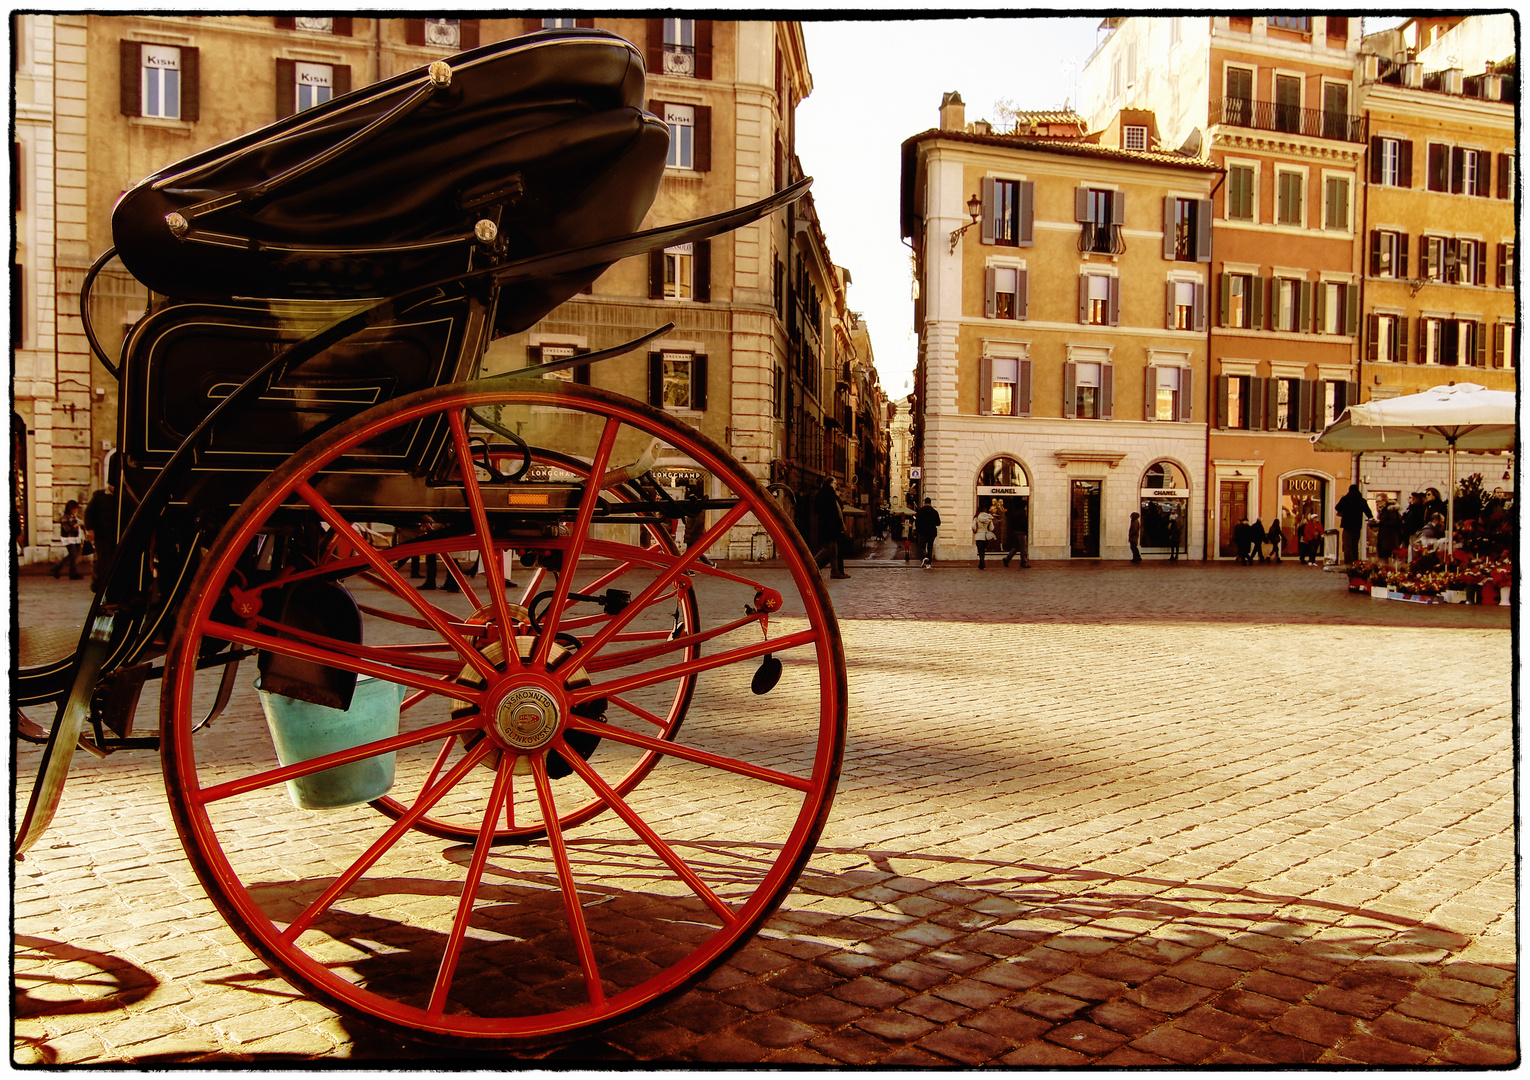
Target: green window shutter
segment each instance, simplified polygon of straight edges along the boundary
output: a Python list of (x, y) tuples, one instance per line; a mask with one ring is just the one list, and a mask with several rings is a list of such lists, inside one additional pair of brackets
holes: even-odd
[(1034, 220), (1035, 182), (1028, 180), (1018, 184), (1019, 215), (1018, 246), (1027, 247), (1034, 245)]
[(1345, 335), (1352, 337), (1357, 335), (1359, 324), (1359, 300), (1360, 290), (1356, 284), (1344, 284), (1342, 291), (1345, 304)]
[(1172, 196), (1165, 196), (1163, 200), (1163, 238), (1162, 249), (1163, 259), (1172, 260), (1176, 257), (1176, 208), (1177, 200)]
[(1209, 198), (1196, 201), (1195, 219), (1196, 235), (1195, 261), (1203, 263), (1211, 263), (1213, 202)]
[(990, 177), (983, 177), (980, 181), (981, 221), (981, 242), (986, 245), (994, 245), (996, 233), (996, 181)]

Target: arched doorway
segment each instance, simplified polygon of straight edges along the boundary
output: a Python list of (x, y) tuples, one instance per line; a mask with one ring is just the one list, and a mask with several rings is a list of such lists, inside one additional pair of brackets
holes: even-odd
[(1028, 547), (1030, 483), (1024, 468), (1018, 460), (1007, 457), (999, 457), (989, 461), (980, 469), (975, 490), (974, 510), (988, 509), (995, 517), (995, 534), (994, 549), (1019, 555), (1022, 565), (1028, 564)]
[(1160, 461), (1149, 466), (1142, 476), (1139, 492), (1139, 508), (1141, 531), (1139, 546), (1143, 553), (1160, 555), (1173, 559), (1187, 553), (1189, 514), (1190, 480), (1184, 470), (1172, 462)]
[(1280, 520), (1285, 540), (1282, 550), (1282, 556), (1299, 554), (1300, 533), (1305, 522), (1314, 518), (1319, 526), (1317, 548), (1309, 553), (1315, 557), (1321, 554), (1321, 534), (1327, 527), (1330, 498), (1329, 479), (1321, 475), (1300, 473), (1283, 476), (1280, 483)]

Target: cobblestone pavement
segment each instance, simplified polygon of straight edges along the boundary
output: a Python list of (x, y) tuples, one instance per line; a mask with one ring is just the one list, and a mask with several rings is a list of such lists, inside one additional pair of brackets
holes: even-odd
[[(850, 737), (834, 814), (799, 885), (759, 936), (691, 993), (590, 1039), (524, 1056), (555, 1062), (793, 1063), (822, 1066), (1299, 1065), (1499, 1066), (1517, 1061), (1511, 610), (1416, 605), (1347, 594), (1342, 578), (1297, 565), (1120, 564), (910, 568), (861, 562), (832, 587), (850, 666)], [(172, 828), (154, 756), (122, 754), (104, 762), (81, 755), (53, 830), (14, 872), (16, 1063), (274, 1062), (295, 1059), (438, 1060), (459, 1055), (401, 1043), (298, 997), (246, 950), (201, 893)], [(81, 584), (22, 577), (19, 618), (31, 628), (67, 620)], [(18, 791), (36, 754), (21, 752)]]

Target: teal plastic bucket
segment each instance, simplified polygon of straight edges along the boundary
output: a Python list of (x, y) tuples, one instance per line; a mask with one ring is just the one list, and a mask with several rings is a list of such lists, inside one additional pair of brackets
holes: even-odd
[[(399, 684), (363, 676), (357, 680), (350, 709), (342, 710), (309, 703), (266, 691), (259, 691), (270, 734), (280, 763), (284, 766), (397, 735), (405, 688)], [(307, 809), (330, 809), (362, 804), (380, 798), (390, 790), (394, 780), (395, 756), (391, 751), (286, 782), (288, 793), (295, 806)]]

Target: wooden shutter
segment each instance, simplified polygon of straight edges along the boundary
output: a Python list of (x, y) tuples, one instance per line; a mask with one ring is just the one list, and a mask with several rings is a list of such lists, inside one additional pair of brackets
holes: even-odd
[(543, 350), (541, 346), (528, 346), (527, 351), (527, 367), (535, 367), (543, 362)]
[(1380, 230), (1373, 229), (1370, 234), (1370, 241), (1369, 272), (1372, 277), (1377, 277), (1381, 276), (1382, 235)]
[(1177, 296), (1176, 289), (1177, 283), (1170, 279), (1166, 284), (1166, 328), (1172, 330), (1176, 328), (1176, 302)]
[(1367, 316), (1367, 331), (1366, 358), (1373, 363), (1389, 359), (1380, 355), (1379, 331), (1380, 327), (1380, 316), (1374, 312)]
[(1216, 405), (1216, 428), (1223, 429), (1228, 429), (1229, 384), (1230, 376), (1218, 375), (1216, 379), (1217, 400)]
[(1107, 308), (1108, 312), (1108, 324), (1113, 326), (1120, 325), (1121, 301), (1121, 278), (1112, 276), (1107, 279), (1109, 283)]
[(1176, 240), (1175, 233), (1176, 219), (1175, 214), (1177, 199), (1172, 196), (1165, 196), (1163, 202), (1163, 240), (1162, 249), (1163, 259), (1172, 260), (1176, 257)]
[(1178, 419), (1182, 422), (1190, 422), (1193, 418), (1193, 370), (1187, 367), (1179, 368), (1180, 387), (1179, 392), (1179, 415)]
[(275, 106), (276, 119), (281, 119), (296, 113), (296, 83), (295, 68), (296, 60), (278, 58), (276, 61)]
[(1394, 321), (1394, 342), (1393, 353), (1390, 359), (1396, 362), (1406, 362), (1408, 354), (1408, 343), (1409, 321), (1406, 317), (1397, 317)]
[(459, 19), (459, 48), (464, 50), (476, 48), (480, 45), (480, 19)]
[(996, 233), (995, 223), (996, 181), (990, 177), (983, 177), (980, 181), (980, 198), (982, 206), (981, 221), (981, 242), (986, 245), (994, 245)]
[(1346, 409), (1351, 405), (1359, 402), (1359, 385), (1358, 381), (1348, 381), (1343, 384), (1345, 396), (1344, 397), (1344, 405)]
[(1113, 364), (1103, 362), (1100, 366), (1100, 396), (1101, 418), (1108, 420), (1113, 419), (1114, 377), (1113, 372)]
[(695, 59), (696, 79), (712, 80), (713, 30), (713, 21), (697, 19), (694, 23)]
[(1480, 197), (1489, 197), (1491, 193), (1491, 176), (1493, 155), (1486, 151), (1477, 151), (1478, 166), (1474, 194)]
[(1144, 419), (1148, 421), (1156, 421), (1156, 414), (1157, 366), (1149, 364), (1144, 369)]
[(693, 299), (702, 302), (711, 301), (711, 273), (710, 238), (693, 242)]
[(1342, 289), (1345, 304), (1344, 331), (1347, 336), (1353, 337), (1357, 336), (1359, 325), (1359, 287), (1352, 283), (1346, 283)]
[(1369, 182), (1374, 185), (1380, 185), (1383, 178), (1382, 166), (1384, 141), (1381, 136), (1372, 136), (1370, 140), (1369, 152), (1370, 156), (1369, 167)]
[(1278, 430), (1279, 414), (1279, 393), (1281, 380), (1277, 378), (1266, 379), (1265, 392), (1264, 412), (1269, 421), (1270, 430)]
[(984, 271), (985, 287), (985, 303), (984, 314), (986, 318), (996, 318), (996, 268), (992, 266), (987, 266)]
[(648, 18), (646, 22), (645, 63), (647, 72), (650, 76), (659, 74), (663, 72), (664, 32), (664, 19)]
[(1035, 181), (1026, 180), (1018, 183), (1019, 217), (1018, 246), (1027, 247), (1034, 245), (1034, 213)]
[(1474, 358), (1475, 366), (1481, 368), (1486, 367), (1487, 361), (1487, 337), (1483, 322), (1471, 322), (1475, 356)]
[(1063, 376), (1063, 390), (1064, 394), (1063, 409), (1063, 417), (1068, 418), (1076, 417), (1076, 362), (1068, 361), (1064, 363)]
[(648, 380), (649, 404), (657, 408), (663, 408), (663, 362), (662, 353), (653, 352), (649, 354), (649, 376)]
[(708, 358), (706, 354), (697, 354), (692, 357), (691, 368), (691, 407), (698, 412), (707, 410), (708, 394)]
[(349, 65), (332, 65), (332, 90), (333, 96), (337, 97), (350, 92), (351, 88), (351, 69)]
[(1016, 319), (1025, 320), (1028, 316), (1028, 270), (1022, 269), (1016, 269), (1016, 286), (1015, 301)]
[(197, 47), (184, 46), (180, 48), (181, 75), (181, 96), (180, 119), (184, 121), (193, 122), (200, 120), (200, 100), (199, 51)]
[(1485, 286), (1487, 282), (1486, 277), (1486, 242), (1478, 241), (1474, 246), (1475, 268), (1473, 280), (1476, 285)]
[(979, 358), (979, 413), (986, 415), (992, 413), (992, 372), (993, 362), (991, 357), (985, 355)]
[(1504, 367), (1505, 339), (1505, 324), (1500, 322), (1495, 324), (1493, 328), (1493, 343), (1492, 366), (1496, 368)]
[(1501, 199), (1509, 199), (1513, 197), (1513, 193), (1510, 189), (1510, 175), (1511, 171), (1506, 160), (1514, 156), (1500, 153), (1497, 157), (1497, 197)]
[(711, 107), (702, 105), (693, 106), (695, 123), (693, 137), (693, 170), (700, 172), (710, 171), (711, 157)]
[(665, 273), (664, 252), (661, 248), (649, 252), (649, 299), (662, 299), (664, 295)]
[(273, 19), (275, 28), (279, 30), (295, 30), (295, 25), (296, 19), (292, 16), (284, 17), (278, 16)]
[(1193, 288), (1193, 320), (1194, 329), (1198, 332), (1205, 332), (1207, 328), (1207, 302), (1206, 287), (1204, 283), (1196, 282)]
[(120, 79), (120, 111), (124, 116), (136, 117), (142, 115), (142, 69), (141, 46), (139, 42), (124, 39), (119, 41)]
[(1109, 213), (1109, 223), (1115, 225), (1124, 225), (1124, 191), (1115, 191), (1110, 193), (1107, 200)]
[(1326, 283), (1318, 282), (1312, 302), (1312, 319), (1310, 325), (1303, 325), (1302, 320), (1298, 317), (1298, 328), (1304, 331), (1321, 332), (1326, 323), (1327, 292)]
[(1195, 261), (1209, 264), (1211, 260), (1213, 203), (1209, 198), (1196, 201), (1196, 216)]
[(1462, 193), (1464, 189), (1464, 164), (1465, 150), (1460, 147), (1452, 147), (1450, 151), (1450, 192), (1455, 193)]
[(1299, 331), (1309, 333), (1314, 329), (1312, 318), (1314, 282), (1303, 280), (1298, 282), (1297, 297), (1298, 306), (1296, 314), (1296, 326)]
[(1085, 187), (1077, 187), (1075, 191), (1075, 220), (1082, 223), (1092, 221), (1091, 215), (1091, 207), (1089, 197), (1089, 189)]
[(1249, 323), (1250, 327), (1257, 329), (1264, 329), (1264, 318), (1263, 303), (1265, 287), (1265, 279), (1258, 276), (1251, 276), (1250, 302), (1251, 312)]
[(405, 31), (405, 41), (407, 45), (424, 46), (425, 40), (424, 19), (404, 19)]
[(1409, 235), (1405, 232), (1396, 233), (1397, 239), (1397, 247), (1392, 276), (1399, 278), (1406, 278), (1408, 273), (1409, 259)]
[(1411, 140), (1399, 140), (1399, 186), (1411, 188), (1413, 172), (1413, 144)]
[(1087, 324), (1089, 320), (1089, 275), (1082, 273), (1079, 277), (1078, 320), (1080, 324)]
[(1248, 416), (1249, 422), (1247, 427), (1251, 430), (1265, 430), (1265, 410), (1266, 380), (1258, 377), (1247, 377), (1246, 383), (1247, 393), (1245, 397), (1247, 402)]
[(336, 36), (350, 37), (354, 35), (354, 17), (334, 17), (332, 21), (332, 33)]
[(1018, 380), (1016, 392), (1016, 416), (1030, 416), (1032, 412), (1032, 361), (1028, 359), (1020, 359), (1018, 365)]
[(1220, 326), (1227, 327), (1231, 325), (1230, 317), (1231, 307), (1231, 275), (1224, 271), (1220, 276), (1219, 321)]

